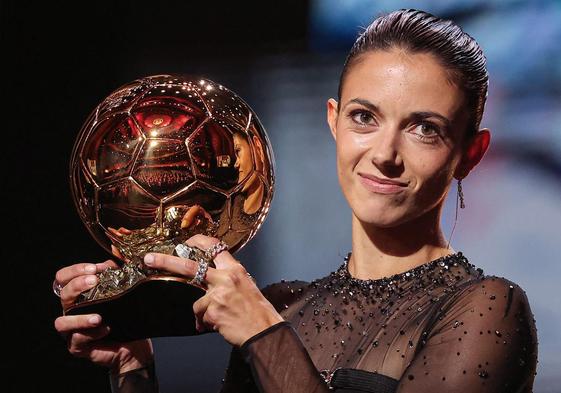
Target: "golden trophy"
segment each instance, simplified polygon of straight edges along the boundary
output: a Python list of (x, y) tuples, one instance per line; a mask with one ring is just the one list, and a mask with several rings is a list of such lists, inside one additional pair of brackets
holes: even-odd
[[(223, 86), (207, 79), (194, 76), (158, 75), (143, 78), (118, 88), (93, 110), (80, 131), (73, 149), (70, 165), (70, 181), (73, 199), (80, 217), (95, 240), (112, 255), (119, 267), (98, 274), (99, 284), (81, 295), (73, 305), (64, 310), (65, 315), (98, 313), (111, 328), (109, 339), (125, 341), (148, 337), (191, 335), (196, 334), (192, 305), (205, 291), (187, 279), (148, 268), (143, 262), (145, 253), (154, 252), (185, 256), (185, 240), (198, 233), (218, 238), (227, 244), (231, 253), (239, 250), (255, 235), (268, 213), (274, 190), (274, 157), (267, 134), (254, 112), (240, 97)], [(200, 257), (201, 250), (188, 247), (192, 260)]]

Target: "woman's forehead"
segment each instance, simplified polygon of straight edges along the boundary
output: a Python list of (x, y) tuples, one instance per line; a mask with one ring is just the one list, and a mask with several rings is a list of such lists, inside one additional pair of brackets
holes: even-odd
[(440, 64), (434, 55), (427, 53), (412, 53), (397, 49), (388, 51), (382, 50), (373, 51), (361, 56), (356, 63), (352, 65), (345, 78), (342, 91), (341, 104), (343, 108), (348, 102), (357, 98), (367, 100), (371, 102), (383, 111), (436, 111), (449, 118), (453, 118), (463, 106), (464, 100), (464, 95), (461, 89), (451, 81), (449, 71)]

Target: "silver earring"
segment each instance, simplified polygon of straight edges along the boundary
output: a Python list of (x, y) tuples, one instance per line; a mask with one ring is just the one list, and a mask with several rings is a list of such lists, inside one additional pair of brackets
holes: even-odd
[(460, 207), (465, 209), (464, 198), (461, 183), (461, 179), (459, 179), (458, 182), (458, 190), (456, 198), (455, 215), (455, 217), (453, 227), (450, 234), (446, 248), (449, 249), (450, 247), (450, 241), (454, 232), (456, 226), (458, 215), (458, 198), (460, 201)]
[(457, 184), (458, 190), (458, 195), (460, 199), (460, 208), (465, 208), (463, 191), (462, 190), (461, 179), (459, 179)]

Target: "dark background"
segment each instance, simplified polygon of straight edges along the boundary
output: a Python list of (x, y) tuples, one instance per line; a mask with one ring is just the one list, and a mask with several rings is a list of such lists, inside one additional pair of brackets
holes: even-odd
[(4, 137), (2, 187), (6, 237), (2, 253), (10, 282), (2, 324), (10, 329), (6, 344), (11, 348), (2, 362), (8, 371), (0, 384), (0, 391), (29, 392), (109, 392), (107, 371), (69, 355), (64, 342), (55, 332), (53, 322), (60, 313), (60, 307), (50, 287), (55, 271), (75, 262), (104, 260), (107, 256), (88, 234), (73, 207), (68, 181), (68, 163), (75, 137), (90, 111), (106, 96), (120, 85), (142, 76), (165, 73), (199, 73), (220, 82), (245, 97), (244, 82), (251, 77), (251, 65), (254, 57), (268, 54), (303, 51), (306, 45), (307, 1), (261, 2), (246, 6), (244, 2), (196, 2), (186, 1), (147, 3), (128, 1), (69, 2), (64, 4), (49, 2), (9, 2), (1, 5), (2, 63), (9, 68), (4, 74), (3, 101), (9, 105), (3, 111)]
[[(109, 392), (106, 370), (69, 355), (64, 341), (56, 334), (53, 323), (62, 310), (50, 287), (57, 269), (77, 262), (100, 261), (109, 257), (87, 232), (74, 209), (68, 182), (68, 166), (74, 139), (90, 111), (114, 89), (141, 76), (169, 73), (201, 74), (239, 93), (260, 116), (274, 147), (276, 162), (276, 188), (271, 210), (260, 232), (237, 256), (262, 285), (284, 278), (311, 280), (336, 268), (350, 247), (350, 212), (337, 184), (334, 144), (325, 123), (325, 99), (336, 95), (338, 76), (346, 54), (358, 32), (380, 12), (409, 7), (420, 8), (457, 22), (483, 46), (490, 74), (489, 96), (482, 126), (492, 129), (492, 146), (480, 166), (462, 183), (467, 207), (461, 211), (452, 244), (488, 273), (509, 278), (526, 290), (538, 327), (539, 361), (534, 392), (560, 392), (561, 299), (558, 295), (561, 266), (558, 262), (561, 176), (561, 4), (555, 0), (460, 0), (420, 2), (416, 0), (310, 0), (274, 2), (220, 2), (162, 1), (146, 3), (129, 1), (62, 2), (0, 1), (0, 27), (2, 76), (1, 134), (2, 237), (2, 308), (3, 348), (1, 392)], [(217, 392), (230, 350), (218, 334), (200, 337), (155, 339), (157, 369), (163, 393)], [(443, 228), (448, 236), (454, 221), (455, 192), (451, 192), (443, 213)]]

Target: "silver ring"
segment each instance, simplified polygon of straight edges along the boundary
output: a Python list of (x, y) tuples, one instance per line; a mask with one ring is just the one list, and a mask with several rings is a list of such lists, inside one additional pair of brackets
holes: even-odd
[(219, 253), (228, 249), (229, 248), (227, 244), (225, 242), (221, 241), (206, 249), (205, 254), (210, 260), (213, 260)]
[(203, 286), (204, 281), (209, 265), (209, 263), (203, 259), (199, 259), (198, 264), (198, 268), (196, 273), (194, 277), (191, 281), (191, 283), (196, 285), (199, 286)]
[(190, 247), (182, 243), (180, 243), (175, 247), (175, 251), (178, 256), (182, 258), (191, 259), (192, 257), (193, 249)]
[(54, 294), (58, 297), (62, 296), (61, 295), (60, 293), (63, 287), (56, 279), (52, 281), (54, 282), (53, 283), (52, 286)]

